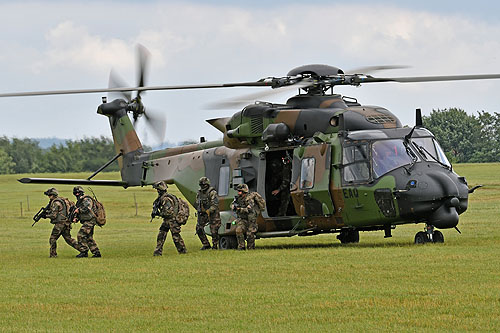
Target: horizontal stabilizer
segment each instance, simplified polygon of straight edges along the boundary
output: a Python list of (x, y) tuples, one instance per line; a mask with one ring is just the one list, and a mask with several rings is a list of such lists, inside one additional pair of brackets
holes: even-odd
[(19, 182), (27, 184), (27, 183), (32, 184), (56, 184), (79, 185), (83, 185), (116, 186), (121, 186), (125, 188), (128, 188), (128, 183), (123, 181), (115, 180), (98, 180), (76, 179), (67, 179), (45, 178), (23, 178), (18, 180)]
[(223, 117), (225, 118), (217, 118), (206, 120), (207, 122), (216, 128), (223, 133), (227, 132), (226, 131), (226, 125), (229, 121), (232, 118), (228, 117)]

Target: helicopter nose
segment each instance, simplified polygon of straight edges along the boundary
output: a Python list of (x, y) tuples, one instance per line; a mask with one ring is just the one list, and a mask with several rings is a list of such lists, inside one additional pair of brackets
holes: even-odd
[(459, 219), (458, 210), (460, 203), (460, 201), (456, 196), (445, 201), (428, 219), (428, 223), (436, 227), (441, 229), (450, 228), (457, 226)]

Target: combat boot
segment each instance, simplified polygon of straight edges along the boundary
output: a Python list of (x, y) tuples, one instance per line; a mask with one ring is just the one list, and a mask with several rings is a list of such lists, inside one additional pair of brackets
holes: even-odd
[(203, 247), (199, 250), (203, 250), (201, 251), (211, 249), (211, 246), (209, 245), (203, 245)]
[(88, 251), (82, 251), (84, 252), (79, 252), (81, 253), (76, 256), (77, 258), (81, 258), (88, 257)]
[(98, 258), (102, 257), (100, 252), (98, 251), (94, 253), (92, 257), (94, 258)]
[(155, 251), (153, 254), (153, 256), (162, 256), (162, 253), (160, 252)]

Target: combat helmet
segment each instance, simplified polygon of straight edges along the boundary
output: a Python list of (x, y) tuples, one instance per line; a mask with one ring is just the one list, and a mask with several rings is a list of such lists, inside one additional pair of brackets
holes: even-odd
[(238, 190), (236, 191), (240, 191), (244, 193), (248, 193), (249, 191), (249, 189), (247, 185), (245, 184), (242, 184), (238, 185), (236, 189)]
[(208, 188), (210, 185), (210, 180), (206, 177), (201, 177), (199, 180), (199, 184), (200, 188), (204, 189), (208, 189)]
[(44, 192), (44, 195), (51, 196), (51, 195), (58, 196), (58, 192), (57, 189), (52, 187), (53, 188), (50, 188)]
[(161, 181), (157, 182), (152, 185), (154, 189), (161, 191), (167, 191), (168, 186), (164, 181)]
[(77, 196), (80, 194), (84, 194), (84, 190), (82, 186), (75, 186), (73, 189), (73, 193), (76, 197)]

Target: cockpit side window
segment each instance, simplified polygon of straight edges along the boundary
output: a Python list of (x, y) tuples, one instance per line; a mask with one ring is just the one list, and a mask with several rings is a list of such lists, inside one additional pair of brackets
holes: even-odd
[(370, 176), (369, 172), (368, 155), (368, 146), (365, 142), (361, 144), (345, 146), (343, 149), (343, 177), (345, 182), (364, 182), (368, 180)]
[(412, 138), (412, 142), (416, 145), (418, 152), (424, 157), (426, 161), (437, 161), (445, 165), (450, 166), (451, 165), (446, 156), (444, 152), (437, 141), (433, 138), (429, 137), (422, 137), (418, 138)]
[(374, 178), (377, 178), (396, 168), (413, 163), (412, 157), (407, 150), (403, 140), (399, 139), (392, 139), (390, 140), (382, 140), (373, 142), (372, 147), (372, 162)]

